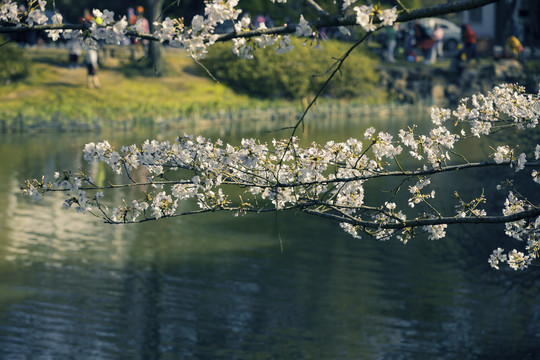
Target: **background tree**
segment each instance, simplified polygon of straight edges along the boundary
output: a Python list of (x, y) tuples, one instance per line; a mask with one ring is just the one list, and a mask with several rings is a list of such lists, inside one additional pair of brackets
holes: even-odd
[(535, 48), (540, 47), (540, 22), (537, 20), (540, 19), (540, 2), (533, 0), (525, 0), (524, 9), (527, 9), (528, 12), (526, 16), (525, 27), (524, 32), (524, 43), (529, 46), (533, 52)]
[[(158, 42), (152, 41), (148, 43), (147, 51), (147, 55), (150, 61), (150, 65), (154, 71), (155, 75), (162, 75), (165, 69), (164, 62), (161, 49), (161, 44)], [(163, 7), (165, 0), (146, 0), (146, 6), (148, 13), (148, 17), (150, 29), (150, 33), (154, 33), (154, 22), (162, 22), (162, 15)]]

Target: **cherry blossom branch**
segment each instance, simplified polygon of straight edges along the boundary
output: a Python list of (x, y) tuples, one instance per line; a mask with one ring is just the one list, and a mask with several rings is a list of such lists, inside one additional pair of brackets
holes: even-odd
[(417, 228), (426, 226), (443, 225), (472, 224), (504, 224), (527, 219), (531, 219), (540, 216), (540, 206), (535, 208), (510, 215), (473, 217), (443, 217), (427, 219), (420, 219), (400, 221), (396, 223), (384, 223), (369, 221), (364, 221), (325, 212), (316, 211), (309, 209), (303, 209), (302, 211), (308, 214), (321, 217), (338, 222), (348, 223), (355, 226), (359, 226), (369, 228), (377, 228), (398, 230), (408, 228)]
[[(404, 22), (427, 17), (433, 17), (461, 11), (468, 10), (484, 6), (488, 4), (494, 3), (499, 0), (462, 0), (460, 1), (412, 10), (407, 12), (403, 12), (398, 15), (396, 22)], [(16, 33), (36, 31), (55, 30), (76, 30), (85, 31), (91, 28), (91, 23), (73, 24), (50, 24), (34, 25), (30, 26), (23, 23), (13, 23), (4, 21), (0, 23), (0, 33)], [(277, 27), (238, 32), (235, 31), (219, 35), (214, 41), (221, 42), (231, 40), (235, 38), (246, 38), (257, 37), (263, 35), (277, 35), (294, 33), (297, 27), (293, 25), (286, 25)], [(314, 1), (310, 0), (308, 4), (314, 7), (321, 19), (310, 23), (310, 26), (318, 29), (324, 27), (330, 27), (351, 26), (358, 25), (355, 16), (351, 15), (344, 17), (340, 15), (328, 16), (326, 11), (321, 8)], [(132, 30), (126, 30), (124, 35), (132, 37), (138, 37), (146, 40), (157, 41), (161, 40), (152, 34), (146, 34)], [(374, 24), (380, 23), (380, 19), (373, 19)]]
[[(486, 161), (482, 162), (453, 165), (433, 169), (408, 171), (403, 169), (399, 171), (378, 172), (371, 175), (367, 175), (352, 177), (338, 177), (331, 179), (316, 181), (284, 183), (270, 177), (263, 177), (255, 173), (251, 173), (242, 169), (235, 169), (235, 170), (260, 181), (245, 182), (240, 178), (236, 181), (234, 176), (230, 178), (225, 177), (220, 184), (236, 186), (242, 188), (248, 188), (254, 186), (263, 189), (267, 188), (271, 189), (280, 188), (298, 188), (302, 187), (307, 188), (319, 185), (339, 184), (342, 185), (352, 182), (370, 180), (386, 177), (399, 177), (403, 176), (409, 178), (421, 177), (440, 173), (492, 166), (503, 166), (507, 167), (513, 163), (510, 161), (505, 161), (498, 163), (494, 161)], [(92, 183), (91, 180), (83, 176), (84, 181), (90, 184), (90, 187), (80, 185), (77, 189), (86, 191), (107, 190), (125, 188), (156, 186), (189, 185), (195, 185), (194, 180), (169, 180), (141, 182), (134, 182), (122, 184), (111, 184), (103, 186), (99, 186)], [(44, 191), (61, 192), (69, 192), (74, 189), (47, 186)], [(524, 167), (540, 167), (540, 161), (524, 163)], [(329, 206), (330, 203), (318, 202), (317, 205)], [(29, 182), (20, 188), (27, 189)], [(127, 176), (131, 181), (131, 175), (126, 171)]]
[[(446, 4), (443, 4), (412, 10), (408, 12), (403, 12), (398, 15), (396, 22), (401, 23), (423, 18), (440, 16), (451, 13), (474, 9), (489, 4), (497, 2), (499, 0), (462, 0)], [(216, 42), (232, 40), (234, 38), (249, 38), (264, 35), (274, 35), (295, 33), (296, 27), (292, 25), (286, 25), (282, 26), (265, 29), (257, 29), (248, 31), (244, 31), (240, 33), (232, 32), (220, 35), (216, 40)], [(354, 15), (345, 16), (337, 15), (327, 17), (311, 22), (310, 26), (319, 29), (325, 27), (356, 26), (358, 24)], [(376, 24), (381, 22), (378, 18), (372, 21)]]
[[(509, 215), (493, 216), (447, 217), (443, 217), (424, 219), (406, 220), (396, 219), (398, 223), (384, 223), (372, 221), (365, 221), (355, 217), (350, 216), (344, 213), (336, 214), (323, 211), (310, 209), (310, 207), (318, 205), (326, 205), (324, 203), (317, 201), (308, 202), (287, 206), (281, 209), (276, 209), (275, 207), (257, 208), (252, 208), (239, 206), (227, 207), (218, 206), (205, 209), (189, 211), (158, 217), (147, 217), (134, 221), (115, 221), (108, 217), (102, 217), (107, 223), (115, 224), (120, 223), (138, 223), (176, 217), (207, 213), (210, 212), (223, 212), (264, 213), (290, 211), (299, 209), (306, 214), (312, 215), (341, 223), (348, 223), (352, 225), (366, 228), (399, 230), (407, 228), (418, 228), (426, 226), (443, 225), (476, 224), (501, 224), (534, 218), (540, 216), (540, 206), (532, 209)], [(337, 211), (340, 208), (333, 206), (328, 206)], [(369, 210), (380, 210), (374, 208), (364, 207)], [(101, 217), (98, 215), (93, 214), (94, 216)]]
[[(81, 186), (77, 188), (80, 190), (88, 191), (107, 190), (127, 188), (133, 188), (153, 186), (158, 186), (182, 184), (184, 185), (189, 184), (193, 184), (193, 182), (189, 180), (176, 180), (156, 181), (140, 182), (136, 182), (121, 184), (111, 184), (103, 186), (99, 186), (94, 184), (89, 180), (84, 180), (92, 186)], [(74, 190), (70, 188), (55, 188), (51, 187), (45, 191), (52, 192), (69, 192)], [(27, 188), (25, 185), (21, 185), (21, 190)], [(126, 173), (128, 177), (131, 176), (127, 173)]]

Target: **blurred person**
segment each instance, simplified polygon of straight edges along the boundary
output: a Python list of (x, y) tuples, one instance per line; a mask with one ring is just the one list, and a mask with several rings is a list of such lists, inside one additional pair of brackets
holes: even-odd
[(469, 24), (462, 25), (462, 41), (464, 45), (464, 52), (467, 61), (474, 59), (478, 62), (478, 57), (476, 45), (477, 41), (475, 32)]
[(519, 59), (520, 56), (523, 50), (523, 46), (519, 40), (515, 35), (511, 35), (507, 40), (505, 44), (505, 57), (508, 58)]
[(318, 36), (319, 39), (325, 41), (329, 39), (327, 27), (323, 27), (319, 29)]
[(407, 62), (417, 62), (417, 57), (414, 51), (414, 48), (416, 44), (416, 41), (414, 27), (414, 23), (411, 22), (404, 24), (398, 33), (398, 37), (401, 41), (401, 45), (403, 54), (403, 56)]
[(72, 39), (69, 44), (69, 61), (68, 68), (76, 68), (79, 66), (78, 62), (80, 57), (82, 54), (82, 48), (79, 40), (77, 39)]
[[(136, 24), (137, 20), (137, 15), (136, 17), (135, 10), (131, 7), (130, 6), (127, 10), (127, 18), (128, 24), (132, 26)], [(138, 44), (139, 42), (139, 40), (137, 38), (133, 37), (130, 38), (130, 43), (133, 44)]]
[(416, 21), (414, 27), (416, 43), (416, 46), (420, 48), (424, 57), (424, 64), (431, 64), (433, 60), (432, 56), (434, 48), (435, 41), (432, 36), (425, 27), (420, 24), (420, 22)]
[(451, 59), (450, 70), (459, 74), (462, 71), (463, 67), (463, 63), (466, 59), (466, 57), (464, 51), (463, 46), (460, 42), (457, 46), (457, 53), (453, 55)]
[(436, 25), (434, 30), (433, 33), (433, 37), (435, 41), (435, 53), (436, 57), (441, 58), (443, 57), (443, 45), (444, 31), (442, 27), (440, 25)]
[(86, 54), (87, 76), (87, 86), (90, 90), (90, 88), (100, 88), (101, 86), (99, 79), (97, 75), (98, 65), (98, 52), (94, 49), (88, 49)]
[(129, 25), (134, 25), (137, 19), (136, 17), (134, 8), (130, 7), (127, 10), (127, 20)]
[(83, 16), (79, 19), (80, 23), (91, 23), (94, 19), (93, 15), (92, 15), (88, 9), (84, 9)]
[(405, 54), (410, 53), (414, 51), (414, 47), (416, 44), (415, 34), (414, 29), (414, 24), (412, 23), (407, 23), (403, 29), (401, 30), (402, 36), (402, 44), (404, 51)]
[(267, 28), (271, 28), (275, 26), (275, 24), (272, 18), (268, 15), (266, 15), (265, 18), (265, 23), (267, 27)]
[(517, 39), (521, 41), (521, 32), (519, 27), (517, 23), (515, 22), (513, 22), (512, 25), (512, 35), (517, 38)]
[(253, 22), (253, 27), (256, 29), (258, 29), (261, 23), (265, 25), (266, 27), (266, 19), (264, 15), (260, 14), (257, 16), (256, 16)]
[(395, 24), (386, 28), (386, 42), (387, 52), (386, 57), (387, 61), (391, 62), (395, 62), (395, 55), (394, 57), (397, 41), (397, 28), (398, 24)]
[(148, 20), (144, 17), (144, 10), (143, 6), (137, 6), (136, 11), (137, 15), (136, 16), (136, 22), (140, 22), (140, 27), (143, 33), (148, 34), (150, 31), (149, 24)]
[[(135, 10), (128, 20), (130, 25), (134, 26), (137, 32), (147, 34), (150, 32), (149, 24), (148, 20), (144, 16), (144, 6), (137, 6)], [(137, 58), (143, 57), (147, 52), (146, 46), (148, 45), (148, 40), (141, 40), (132, 37), (130, 40), (132, 45), (141, 45), (141, 47), (131, 47), (130, 51), (131, 55), (131, 59), (134, 60)], [(130, 9), (128, 9), (128, 14), (130, 13)]]

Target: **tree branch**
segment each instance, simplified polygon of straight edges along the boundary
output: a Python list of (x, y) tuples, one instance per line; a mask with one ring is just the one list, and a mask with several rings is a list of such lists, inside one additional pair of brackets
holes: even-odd
[[(417, 19), (429, 17), (434, 17), (450, 13), (473, 9), (497, 2), (499, 0), (464, 0), (460, 1), (412, 10), (408, 12), (403, 12), (399, 14), (396, 22), (406, 22)], [(289, 24), (284, 26), (258, 30), (254, 30), (238, 33), (233, 32), (220, 35), (216, 41), (225, 41), (240, 37), (249, 38), (259, 36), (265, 34), (284, 34), (296, 32), (296, 26)], [(351, 26), (357, 25), (356, 20), (356, 16), (352, 15), (346, 17), (335, 15), (310, 23), (310, 25), (316, 28), (328, 27)], [(380, 20), (375, 18), (372, 22), (380, 24)]]
[[(221, 182), (225, 185), (237, 186), (242, 188), (255, 186), (261, 188), (283, 188), (306, 187), (321, 185), (335, 184), (369, 180), (386, 177), (409, 177), (426, 176), (441, 173), (493, 166), (508, 166), (512, 161), (506, 161), (499, 163), (492, 161), (483, 161), (485, 162), (469, 163), (445, 166), (445, 167), (422, 170), (408, 170), (391, 171), (353, 177), (344, 177), (331, 179), (306, 182), (299, 182), (283, 183), (278, 181), (272, 182), (269, 178), (265, 178), (256, 174), (244, 171), (245, 174), (258, 178), (265, 183), (258, 183), (254, 182), (250, 183), (237, 181), (230, 179)], [(119, 184), (113, 184), (101, 187), (96, 186), (88, 187), (80, 187), (81, 190), (103, 190), (143, 186), (160, 185), (193, 184), (192, 180), (169, 180), (167, 181), (154, 181), (137, 183)], [(536, 167), (540, 166), (540, 161), (532, 161), (524, 164), (525, 167)], [(67, 192), (71, 189), (51, 188), (45, 191), (62, 192)], [(19, 189), (26, 189), (22, 185)]]
[[(497, 2), (499, 0), (462, 0), (460, 1), (412, 10), (408, 12), (402, 12), (398, 17), (396, 22), (405, 22), (421, 18), (432, 17), (443, 15), (450, 13), (473, 9)], [(23, 24), (23, 26), (16, 26), (12, 24), (5, 24), (0, 26), (0, 33), (14, 33), (49, 30), (86, 30), (90, 28), (90, 24), (84, 23), (82, 24), (52, 24), (29, 26)], [(238, 33), (234, 32), (219, 35), (216, 40), (218, 42), (228, 41), (234, 38), (248, 38), (255, 37), (266, 34), (288, 34), (296, 31), (296, 27), (293, 23), (284, 26), (246, 31)], [(356, 21), (356, 17), (352, 15), (344, 17), (340, 15), (326, 16), (323, 17), (321, 12), (321, 19), (309, 24), (316, 28), (328, 27), (349, 26), (357, 25)], [(125, 36), (137, 37), (148, 40), (159, 41), (159, 39), (149, 34), (142, 34), (132, 30), (127, 30)], [(316, 2), (307, 0), (310, 5), (315, 6)], [(374, 23), (379, 23), (380, 19), (374, 19)], [(321, 8), (322, 12), (326, 12)]]
[[(391, 223), (375, 221), (365, 221), (346, 214), (341, 215), (310, 209), (310, 207), (321, 203), (314, 201), (309, 202), (286, 206), (279, 209), (274, 207), (264, 208), (247, 208), (239, 206), (231, 207), (225, 207), (221, 206), (198, 210), (188, 211), (171, 215), (163, 216), (161, 218), (168, 218), (222, 211), (231, 212), (256, 213), (268, 213), (282, 211), (288, 211), (298, 209), (307, 214), (338, 222), (348, 223), (355, 226), (360, 226), (366, 228), (379, 229), (398, 230), (408, 228), (416, 228), (426, 226), (442, 225), (475, 224), (500, 224), (509, 223), (521, 220), (534, 218), (540, 215), (540, 207), (508, 215), (495, 216), (443, 217), (425, 219), (399, 220), (395, 223)], [(126, 223), (137, 223), (158, 220), (158, 218), (152, 217), (147, 217), (143, 219), (134, 221), (129, 221)], [(119, 224), (125, 222), (114, 222), (108, 217), (103, 219), (108, 223), (115, 223)]]
[(509, 215), (495, 216), (471, 217), (445, 217), (426, 219), (421, 219), (407, 220), (397, 223), (383, 223), (371, 221), (364, 221), (341, 216), (334, 214), (311, 210), (312, 209), (303, 209), (302, 211), (308, 214), (313, 215), (340, 222), (348, 223), (352, 225), (370, 228), (393, 229), (399, 230), (399, 229), (447, 224), (448, 225), (465, 224), (499, 224), (508, 223), (540, 216), (540, 207)]

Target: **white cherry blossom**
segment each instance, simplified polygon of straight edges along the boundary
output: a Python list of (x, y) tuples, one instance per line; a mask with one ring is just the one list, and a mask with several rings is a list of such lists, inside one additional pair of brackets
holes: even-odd
[(491, 266), (496, 269), (499, 270), (499, 263), (505, 263), (507, 259), (507, 255), (502, 252), (505, 251), (501, 248), (496, 248), (490, 256), (490, 257), (488, 261)]
[(40, 25), (46, 23), (48, 19), (43, 10), (39, 9), (34, 9), (30, 11), (28, 15), (27, 22), (29, 26), (33, 26), (35, 24)]
[(376, 26), (373, 23), (372, 14), (373, 16), (373, 6), (363, 5), (359, 7), (358, 6), (353, 8), (356, 14), (356, 23), (362, 27), (365, 31), (370, 32), (376, 30)]
[(298, 24), (296, 28), (296, 36), (299, 37), (309, 37), (313, 36), (314, 33), (311, 27), (308, 22), (304, 19), (303, 15), (300, 15), (300, 19)]
[(378, 16), (382, 23), (382, 26), (389, 26), (393, 25), (396, 20), (398, 15), (396, 6), (390, 9), (386, 9), (381, 11)]
[(284, 54), (289, 52), (293, 49), (293, 45), (291, 43), (290, 36), (286, 35), (282, 36), (278, 36), (278, 42), (277, 40), (278, 45), (275, 49), (276, 54)]
[(16, 21), (18, 16), (18, 4), (9, 0), (4, 2), (0, 5), (0, 21), (5, 21), (7, 22)]
[(498, 146), (495, 153), (493, 154), (495, 162), (499, 164), (506, 161), (510, 161), (513, 155), (513, 152), (508, 145), (503, 145), (505, 146)]

